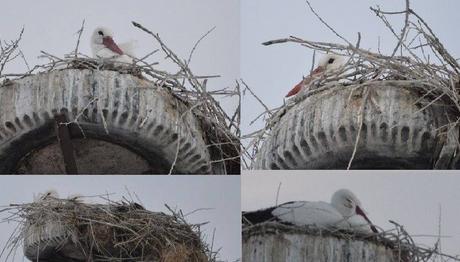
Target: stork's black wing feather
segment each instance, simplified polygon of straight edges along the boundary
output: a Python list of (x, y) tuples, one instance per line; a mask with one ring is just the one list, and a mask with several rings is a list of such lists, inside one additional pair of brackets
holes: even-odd
[(272, 211), (278, 207), (271, 207), (269, 208), (263, 209), (255, 211), (244, 212), (242, 213), (243, 221), (244, 224), (250, 223), (251, 224), (256, 224), (265, 222), (270, 221), (276, 221), (276, 217), (272, 215)]

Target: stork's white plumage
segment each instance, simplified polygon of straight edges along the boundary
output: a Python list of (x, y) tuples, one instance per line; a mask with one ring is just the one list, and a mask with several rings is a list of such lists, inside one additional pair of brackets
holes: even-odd
[(378, 233), (377, 229), (364, 217), (361, 215), (356, 214), (347, 218), (346, 221), (348, 228), (352, 230), (353, 231), (361, 233), (370, 233), (375, 232), (373, 233)]
[(345, 61), (344, 57), (339, 55), (331, 54), (326, 54), (320, 59), (317, 67), (311, 72), (309, 76), (306, 77), (290, 90), (286, 97), (290, 97), (299, 93), (302, 88), (312, 82), (312, 81), (317, 79), (326, 73), (330, 73), (340, 68), (344, 65)]
[(91, 43), (90, 43), (94, 59), (95, 58), (110, 59), (116, 62), (127, 63), (132, 63), (133, 59), (129, 56), (133, 56), (133, 49), (132, 51), (134, 45), (130, 42), (118, 45), (114, 40), (112, 31), (108, 28), (104, 27), (97, 27), (94, 31), (91, 38)]
[(313, 225), (322, 228), (334, 228), (350, 230), (357, 232), (366, 233), (378, 232), (367, 217), (364, 212), (360, 202), (350, 190), (344, 189), (340, 189), (334, 193), (330, 203), (323, 202), (293, 201), (274, 207), (262, 210), (251, 212), (247, 212), (243, 213), (243, 217), (252, 223), (258, 223), (272, 220), (299, 226)]
[(300, 226), (309, 225), (315, 225), (322, 228), (334, 226), (342, 228), (347, 227), (342, 214), (330, 204), (322, 201), (315, 202), (301, 201), (293, 201), (280, 205), (271, 212), (276, 219), (282, 222), (286, 222), (291, 224)]

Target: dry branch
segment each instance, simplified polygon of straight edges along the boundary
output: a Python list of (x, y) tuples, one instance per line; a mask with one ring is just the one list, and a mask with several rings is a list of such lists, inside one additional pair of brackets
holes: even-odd
[[(0, 82), (5, 76), (2, 74), (7, 64), (19, 56), (23, 56), (22, 52), (19, 49), (19, 43), (21, 40), (24, 32), (24, 28), (22, 28), (17, 39), (10, 41), (2, 41), (0, 38)], [(28, 67), (27, 63), (26, 61), (26, 64)]]

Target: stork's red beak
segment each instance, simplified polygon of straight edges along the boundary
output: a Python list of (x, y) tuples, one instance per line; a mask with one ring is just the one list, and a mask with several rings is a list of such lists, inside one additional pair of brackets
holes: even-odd
[(371, 221), (370, 221), (363, 211), (359, 206), (356, 206), (356, 214), (361, 215), (370, 225), (371, 230), (375, 233), (378, 233), (378, 231), (375, 226), (374, 227)]
[(311, 81), (312, 77), (325, 71), (324, 67), (320, 66), (319, 66), (313, 70), (309, 76), (298, 83), (294, 88), (290, 90), (286, 96), (287, 97), (289, 97), (297, 94), (301, 90), (303, 86), (308, 85)]
[(103, 45), (110, 49), (112, 51), (120, 55), (123, 55), (123, 52), (114, 41), (111, 36), (105, 36), (107, 37), (103, 37)]
[(297, 85), (295, 85), (293, 89), (291, 89), (285, 97), (289, 97), (295, 95), (301, 90), (303, 86), (304, 80), (300, 81)]
[(323, 66), (319, 66), (313, 70), (310, 75), (311, 76), (321, 73), (325, 71), (325, 68)]

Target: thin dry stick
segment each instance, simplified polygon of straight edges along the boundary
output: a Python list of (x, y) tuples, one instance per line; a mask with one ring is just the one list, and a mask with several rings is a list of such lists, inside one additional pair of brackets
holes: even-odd
[(359, 126), (357, 134), (355, 141), (354, 149), (351, 157), (348, 164), (347, 169), (348, 170), (350, 170), (352, 163), (356, 154), (359, 142), (364, 121), (364, 109), (367, 102), (367, 99), (369, 94), (369, 90), (367, 86), (365, 87), (364, 88), (364, 97), (362, 101), (362, 104), (360, 108), (358, 116), (358, 120)]
[(308, 0), (305, 0), (311, 11), (325, 26), (337, 36), (348, 44), (351, 45), (351, 43), (337, 32), (328, 24), (327, 24), (321, 16), (314, 10), (312, 6)]
[(81, 28), (77, 31), (78, 35), (77, 43), (74, 51), (74, 57), (77, 58), (78, 52), (79, 47), (80, 43), (81, 36), (84, 30), (85, 18), (82, 22)]
[(186, 65), (189, 65), (191, 61), (193, 55), (196, 49), (202, 40), (204, 39), (211, 33), (216, 29), (216, 25), (209, 30), (202, 36), (200, 38), (195, 44), (192, 49), (187, 60)]
[[(24, 28), (22, 28), (16, 40), (8, 42), (5, 42), (5, 46), (4, 44), (0, 45), (0, 78), (4, 76), (2, 74), (4, 70), (6, 65), (15, 58), (20, 55), (17, 51), (19, 47), (19, 44), (22, 39), (22, 37), (24, 32)], [(0, 44), (1, 44), (1, 40), (0, 39)]]
[(244, 81), (245, 80), (241, 79), (240, 80), (243, 84), (245, 86), (245, 90), (248, 90), (257, 101), (265, 108), (265, 112), (266, 112), (270, 115), (272, 115), (270, 109), (264, 104), (260, 98), (256, 95), (255, 94)]
[(278, 186), (277, 191), (275, 205), (276, 207), (278, 204), (278, 202), (280, 190), (282, 183), (280, 182)]

